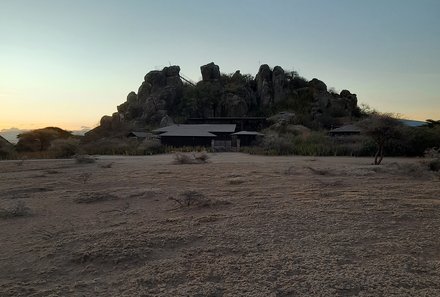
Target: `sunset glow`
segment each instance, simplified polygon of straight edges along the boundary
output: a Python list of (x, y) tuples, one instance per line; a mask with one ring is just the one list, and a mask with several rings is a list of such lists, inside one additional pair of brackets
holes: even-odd
[(307, 79), (318, 78), (337, 90), (346, 88), (357, 94), (360, 103), (365, 103), (380, 111), (398, 113), (406, 118), (424, 120), (429, 118), (440, 119), (440, 100), (437, 88), (440, 77), (440, 5), (438, 1), (313, 1), (220, 1), (107, 1), (105, 5), (100, 1), (3, 1), (0, 5), (0, 103), (0, 129), (15, 127), (26, 129), (48, 126), (59, 126), (70, 130), (96, 126), (102, 116), (116, 111), (116, 106), (124, 102), (128, 93), (137, 90), (146, 72), (172, 64), (181, 65), (181, 73), (196, 81), (200, 78), (200, 65), (214, 61), (225, 74), (240, 69), (242, 73), (256, 74), (261, 63), (280, 65), (286, 69), (294, 69)]

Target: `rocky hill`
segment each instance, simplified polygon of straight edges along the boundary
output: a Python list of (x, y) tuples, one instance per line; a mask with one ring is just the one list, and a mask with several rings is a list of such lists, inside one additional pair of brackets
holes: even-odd
[(272, 69), (267, 65), (261, 65), (256, 77), (241, 74), (239, 70), (230, 75), (222, 74), (218, 65), (210, 63), (201, 67), (202, 81), (195, 84), (181, 78), (179, 66), (166, 67), (162, 70), (151, 71), (145, 75), (144, 80), (137, 92), (129, 92), (126, 101), (117, 107), (117, 111), (111, 116), (103, 116), (99, 126), (86, 135), (95, 138), (101, 136), (115, 135), (131, 129), (142, 129), (168, 125), (174, 122), (182, 122), (191, 117), (227, 117), (270, 116), (280, 111), (292, 111), (298, 116), (298, 123), (317, 127), (326, 125), (326, 121), (337, 118), (357, 116), (359, 112), (356, 95), (347, 90), (343, 90), (339, 93), (329, 91), (325, 83), (315, 78), (308, 81), (294, 72), (286, 72), (281, 66), (276, 66)]

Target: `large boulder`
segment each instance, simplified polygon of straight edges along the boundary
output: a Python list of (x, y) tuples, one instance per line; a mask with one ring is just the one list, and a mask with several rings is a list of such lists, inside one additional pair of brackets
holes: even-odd
[(127, 102), (130, 104), (136, 103), (138, 99), (137, 95), (136, 93), (132, 91), (133, 92), (130, 92), (127, 96)]
[(221, 115), (225, 117), (242, 117), (246, 115), (248, 111), (248, 106), (245, 100), (242, 98), (234, 94), (229, 93), (227, 94), (226, 94), (222, 100), (221, 105)]
[(178, 66), (168, 66), (170, 67), (165, 67), (162, 71), (164, 74), (166, 78), (166, 85), (169, 87), (179, 88), (183, 87), (183, 83), (180, 77), (180, 67)]
[(176, 65), (172, 66), (166, 67), (163, 69), (163, 71), (166, 77), (168, 77), (179, 76), (180, 71), (180, 67)]
[(349, 108), (350, 112), (352, 112), (356, 109), (358, 100), (357, 101), (357, 96), (356, 94), (352, 94), (350, 91), (346, 90), (342, 90), (340, 94), (340, 97), (345, 99), (346, 105), (348, 110)]
[(267, 107), (271, 105), (273, 101), (273, 99), (272, 92), (273, 94), (272, 85), (272, 72), (270, 68), (267, 64), (264, 64), (260, 66), (259, 71), (255, 78), (257, 86), (257, 95), (259, 99), (260, 105), (262, 108)]
[(314, 92), (313, 96), (315, 101), (315, 102), (320, 109), (324, 109), (328, 107), (330, 103), (330, 102), (333, 98), (333, 97), (330, 93), (326, 92)]
[(151, 93), (153, 93), (159, 90), (165, 86), (166, 86), (166, 77), (163, 72), (164, 71), (154, 70), (146, 74), (145, 78), (145, 82), (151, 85)]
[(160, 128), (169, 126), (174, 125), (174, 121), (173, 120), (169, 115), (164, 115), (166, 116), (163, 116), (159, 124)]
[(327, 87), (325, 83), (320, 80), (313, 78), (308, 84), (310, 88), (311, 88), (317, 91), (325, 92), (327, 91)]
[(220, 76), (220, 71), (219, 66), (211, 62), (211, 63), (204, 65), (200, 67), (203, 81), (208, 81), (219, 80), (221, 75)]
[(293, 124), (296, 118), (296, 117), (295, 113), (291, 112), (285, 112), (280, 112), (277, 114), (272, 116), (267, 119), (270, 123), (275, 124), (281, 124), (279, 123), (288, 124)]
[(150, 96), (144, 106), (144, 112), (142, 116), (144, 119), (148, 121), (148, 119), (152, 117), (161, 110), (165, 110), (166, 106), (166, 101), (161, 98), (157, 96)]
[(110, 116), (106, 115), (102, 117), (100, 121), (100, 126), (105, 129), (111, 129), (112, 120), (112, 116)]
[(273, 95), (273, 100), (275, 104), (284, 101), (286, 98), (286, 93), (287, 81), (285, 71), (279, 66), (275, 66), (272, 73)]
[(138, 90), (138, 99), (141, 103), (145, 103), (145, 102), (149, 95), (150, 95), (152, 86), (148, 82), (144, 81), (141, 85)]

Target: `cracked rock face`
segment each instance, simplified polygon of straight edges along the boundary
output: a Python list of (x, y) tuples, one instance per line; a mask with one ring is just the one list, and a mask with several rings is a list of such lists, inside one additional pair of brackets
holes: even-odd
[(221, 75), (220, 74), (220, 67), (212, 62), (211, 63), (204, 65), (200, 67), (203, 81), (212, 81), (219, 80)]

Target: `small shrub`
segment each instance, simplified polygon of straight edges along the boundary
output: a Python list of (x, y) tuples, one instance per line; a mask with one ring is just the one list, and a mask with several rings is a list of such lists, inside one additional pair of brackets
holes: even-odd
[(111, 168), (112, 167), (114, 163), (112, 162), (109, 163), (101, 165), (101, 168), (106, 168), (104, 169), (108, 168)]
[(75, 162), (78, 164), (86, 164), (95, 163), (97, 159), (89, 155), (77, 155), (73, 158), (75, 158)]
[(193, 160), (189, 155), (180, 153), (175, 153), (174, 156), (174, 163), (177, 164), (193, 164)]
[(287, 155), (294, 154), (294, 149), (293, 136), (287, 135), (283, 136), (279, 135), (276, 133), (270, 133), (264, 138), (263, 143), (263, 147), (267, 155)]
[(440, 148), (429, 148), (431, 149), (427, 149), (424, 154), (425, 158), (440, 158)]
[(6, 219), (11, 218), (18, 217), (22, 217), (30, 215), (30, 210), (25, 204), (23, 201), (18, 201), (15, 205), (9, 208), (5, 209), (0, 209), (0, 218)]
[(195, 160), (199, 161), (201, 163), (206, 163), (208, 161), (209, 157), (209, 156), (206, 152), (202, 152), (194, 155)]
[(165, 152), (165, 148), (158, 139), (145, 139), (138, 147), (138, 152), (141, 154), (145, 155), (149, 155), (160, 154)]
[(90, 173), (83, 173), (78, 176), (78, 181), (84, 184), (86, 184), (89, 179), (91, 178), (92, 174)]
[(431, 171), (436, 171), (436, 172), (440, 171), (440, 148), (433, 148), (426, 150), (424, 155), (425, 155), (426, 158), (432, 158), (432, 160), (428, 161), (428, 166)]
[(169, 200), (176, 202), (180, 207), (189, 207), (193, 206), (200, 207), (210, 207), (223, 205), (227, 205), (232, 204), (228, 201), (215, 199), (210, 199), (206, 197), (201, 193), (192, 190), (188, 190), (181, 193), (176, 197), (169, 197)]
[(12, 159), (16, 157), (16, 153), (13, 147), (14, 146), (1, 146), (0, 144), (0, 160), (7, 159)]
[(104, 138), (82, 145), (81, 147), (87, 154), (92, 155), (140, 155), (144, 153), (143, 149), (139, 149), (139, 143), (136, 139), (113, 138)]
[(199, 153), (194, 153), (190, 155), (189, 154), (177, 153), (174, 154), (174, 163), (177, 164), (200, 164), (205, 163), (208, 161), (209, 157), (210, 156), (205, 153), (207, 152), (203, 152)]
[(49, 149), (49, 153), (55, 158), (68, 158), (73, 156), (78, 153), (79, 149), (79, 139), (72, 138), (69, 138), (65, 139), (57, 139), (51, 142)]
[(22, 160), (18, 160), (17, 162), (14, 163), (18, 166), (23, 166), (25, 160), (24, 159), (20, 159)]
[(189, 190), (179, 194), (177, 198), (173, 197), (168, 198), (177, 203), (182, 207), (188, 207), (192, 205), (198, 205), (206, 203), (208, 201), (206, 197), (203, 194), (196, 191)]
[(427, 164), (429, 165), (429, 169), (432, 171), (436, 171), (436, 172), (440, 171), (440, 158), (432, 160)]

